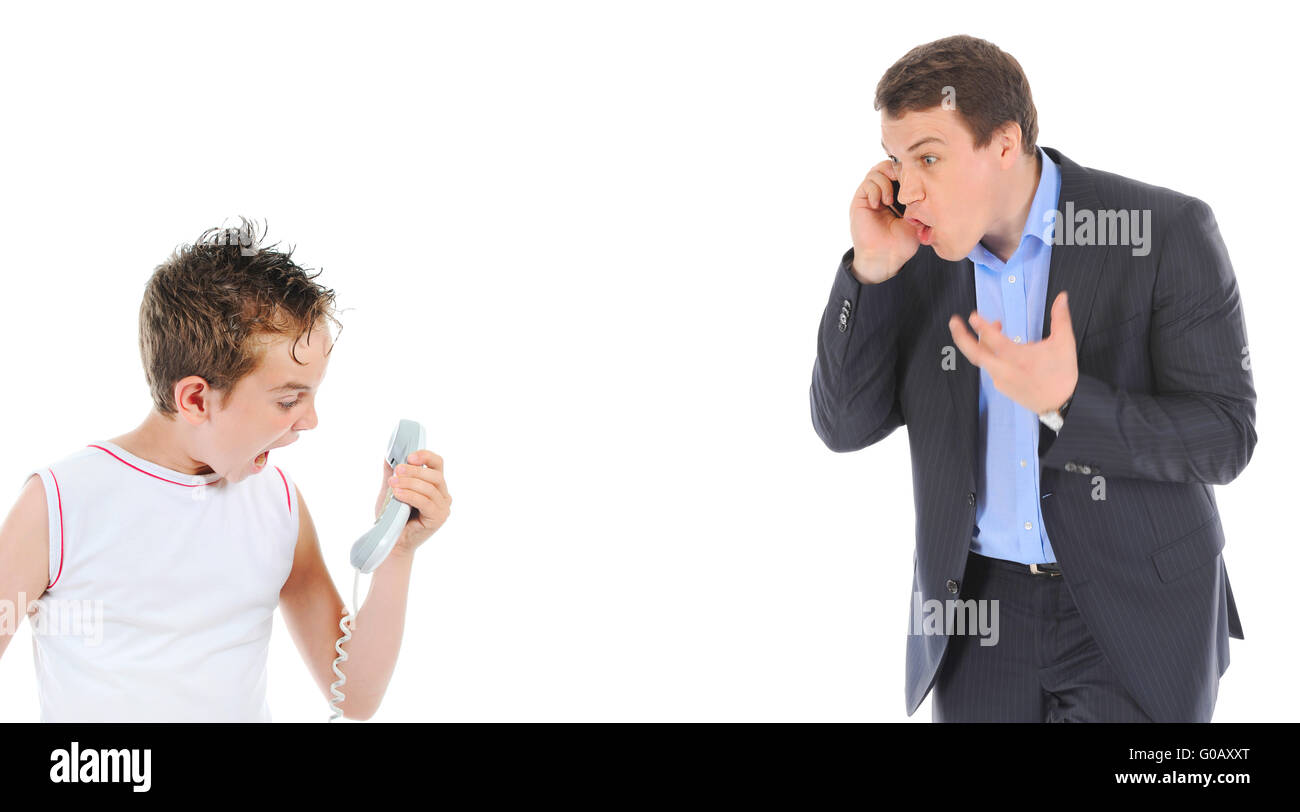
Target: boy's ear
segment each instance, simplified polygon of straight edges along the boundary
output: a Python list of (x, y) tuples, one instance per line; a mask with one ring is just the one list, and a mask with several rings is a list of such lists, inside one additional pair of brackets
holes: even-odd
[(207, 420), (213, 411), (219, 407), (220, 396), (203, 377), (191, 375), (176, 382), (174, 389), (175, 404), (179, 415), (193, 425), (197, 425)]

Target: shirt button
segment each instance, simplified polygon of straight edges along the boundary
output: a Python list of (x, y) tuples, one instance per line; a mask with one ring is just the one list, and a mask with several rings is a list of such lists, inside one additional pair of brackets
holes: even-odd
[(1032, 523), (1030, 522), (1025, 522), (1024, 527), (1027, 531), (1028, 530), (1032, 529)]
[(1020, 459), (1020, 464), (1021, 468), (1026, 467), (1027, 463), (1026, 460), (1022, 459), (1021, 461)]
[(1015, 336), (1013, 339), (1013, 343), (1020, 343), (1023, 337), (1019, 336)]
[(954, 594), (958, 593), (959, 589), (959, 585), (957, 581), (952, 579), (948, 579), (946, 583), (946, 587), (950, 593)]
[(1016, 280), (1014, 275), (1009, 275), (1008, 278), (1008, 282), (1013, 284)]

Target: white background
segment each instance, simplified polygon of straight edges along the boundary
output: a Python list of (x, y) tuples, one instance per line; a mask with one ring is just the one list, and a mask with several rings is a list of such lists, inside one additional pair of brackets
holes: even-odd
[[(258, 216), (338, 293), (344, 328), (319, 400), (320, 426), (274, 458), (298, 479), (341, 594), (351, 601), (350, 544), (370, 523), (384, 445), (397, 416), (425, 422), (431, 448), (445, 457), (454, 513), (417, 555), (401, 659), (377, 720), (905, 720), (903, 680), (914, 522), (906, 428), (861, 453), (835, 455), (813, 433), (807, 400), (818, 324), (848, 234), (847, 203), (868, 168), (883, 158), (873, 89), (884, 70), (912, 46), (957, 32), (986, 37), (1017, 57), (1030, 78), (1040, 119), (1040, 141), (1080, 163), (1193, 194), (1212, 205), (1235, 267), (1246, 313), (1257, 394), (1259, 445), (1246, 472), (1216, 493), (1228, 541), (1224, 552), (1247, 638), (1233, 641), (1215, 721), (1300, 719), (1272, 688), (1297, 673), (1292, 578), (1300, 568), (1293, 517), (1295, 465), (1294, 46), (1269, 4), (1190, 13), (1184, 3), (1006, 7), (847, 3), (465, 4), (230, 4), (201, 9), (165, 4), (6, 7), (0, 27), (0, 211), (4, 222), (0, 481), (16, 498), (25, 471), (135, 427), (151, 407), (135, 340), (141, 286), (172, 248), (232, 215)], [(277, 615), (269, 674), (274, 719), (324, 721), (328, 709)], [(25, 625), (0, 663), (0, 721), (38, 719), (29, 630)], [(930, 720), (929, 700), (911, 720)]]

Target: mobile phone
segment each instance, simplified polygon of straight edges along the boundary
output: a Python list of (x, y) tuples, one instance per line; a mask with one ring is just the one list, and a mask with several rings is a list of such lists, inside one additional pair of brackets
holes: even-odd
[(905, 206), (898, 201), (898, 196), (900, 187), (900, 183), (897, 180), (891, 181), (892, 189), (892, 196), (891, 203), (887, 204), (888, 206), (898, 217), (903, 218), (905, 215)]

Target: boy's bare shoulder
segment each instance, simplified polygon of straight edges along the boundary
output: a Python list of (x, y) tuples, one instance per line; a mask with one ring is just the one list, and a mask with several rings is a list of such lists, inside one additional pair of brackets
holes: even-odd
[[(33, 472), (26, 481), (3, 526), (7, 531), (15, 521), (21, 526), (28, 526), (39, 523), (41, 529), (48, 534), (48, 523), (47, 504), (44, 485), (41, 477)], [(42, 535), (37, 541), (42, 543), (48, 535)]]
[(32, 594), (32, 586), (39, 583), (40, 587), (36, 592), (43, 592), (48, 576), (48, 552), (49, 524), (45, 491), (40, 475), (32, 474), (25, 483), (19, 495), (0, 528), (0, 561), (7, 566), (13, 566), (28, 594)]
[[(45, 594), (48, 584), (48, 523), (44, 487), (40, 476), (32, 473), (24, 485), (17, 500), (0, 526), (0, 600), (7, 601), (10, 606), (30, 602)], [(4, 653), (15, 630), (12, 624), (0, 624), (0, 656)]]

